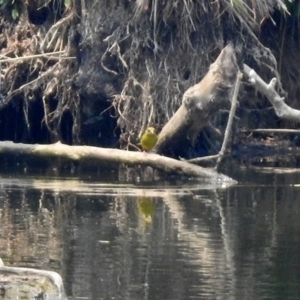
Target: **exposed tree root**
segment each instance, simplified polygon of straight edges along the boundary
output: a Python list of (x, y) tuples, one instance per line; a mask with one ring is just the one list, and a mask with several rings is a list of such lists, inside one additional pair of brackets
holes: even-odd
[(10, 101), (12, 98), (21, 93), (25, 94), (27, 90), (32, 89), (30, 90), (34, 91), (40, 87), (47, 79), (56, 77), (58, 74), (59, 64), (55, 64), (53, 67), (49, 68), (46, 72), (30, 82), (26, 83), (18, 88), (9, 93), (2, 103), (2, 105), (7, 105)]
[(58, 51), (63, 49), (65, 47), (64, 42), (64, 40), (67, 34), (67, 31), (69, 27), (72, 23), (75, 17), (75, 13), (73, 10), (71, 13), (62, 19), (57, 22), (50, 28), (42, 41), (41, 40), (40, 47), (42, 51), (43, 52), (54, 51)]
[[(50, 136), (50, 140), (55, 141), (62, 140), (61, 127), (61, 121), (66, 111), (70, 112), (73, 118), (72, 123), (77, 128), (73, 128), (73, 142), (79, 142), (79, 134), (78, 119), (80, 115), (78, 92), (70, 87), (77, 70), (76, 63), (77, 65), (76, 57), (70, 57), (69, 53), (75, 53), (71, 39), (70, 29), (71, 25), (75, 25), (76, 18), (76, 14), (75, 10), (70, 10), (68, 14), (53, 24), (47, 32), (43, 31), (43, 26), (37, 27), (31, 24), (25, 12), (27, 11), (26, 3), (24, 3), (24, 15), (14, 30), (14, 36), (6, 34), (8, 43), (7, 48), (0, 52), (1, 75), (2, 79), (0, 89), (3, 99), (0, 105), (1, 108), (13, 104), (17, 98), (21, 102), (23, 107), (24, 119), (28, 128), (30, 128), (32, 121), (29, 115), (30, 107), (33, 101), (40, 101), (44, 107), (44, 117), (42, 121), (48, 130)], [(3, 31), (8, 32), (12, 30), (7, 23), (7, 27)], [(49, 0), (44, 6), (51, 5)], [(48, 8), (50, 14), (51, 7)]]

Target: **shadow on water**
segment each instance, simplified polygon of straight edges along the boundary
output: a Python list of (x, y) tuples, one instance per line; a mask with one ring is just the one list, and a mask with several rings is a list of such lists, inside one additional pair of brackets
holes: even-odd
[(1, 223), (0, 240), (0, 256), (7, 265), (48, 269), (59, 272), (63, 277), (67, 294), (70, 299), (211, 299), (298, 299), (300, 295), (300, 221), (300, 188), (283, 180), (285, 175), (274, 181), (274, 175), (261, 175), (263, 185), (252, 183), (261, 181), (257, 174), (251, 180), (252, 184), (244, 184), (228, 187), (178, 182), (172, 185), (149, 186), (92, 182), (69, 178), (62, 179), (32, 178), (0, 178), (0, 211)]

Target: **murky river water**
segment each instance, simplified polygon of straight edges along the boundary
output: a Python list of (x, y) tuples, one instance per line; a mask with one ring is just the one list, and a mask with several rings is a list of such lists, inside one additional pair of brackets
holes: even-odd
[(0, 244), (0, 256), (6, 265), (47, 269), (56, 271), (62, 275), (68, 299), (126, 299), (130, 300), (195, 299), (300, 299), (300, 196), (299, 175), (272, 175), (253, 177), (250, 183), (227, 187), (199, 184), (182, 184), (147, 186), (121, 185), (69, 179), (0, 178), (0, 215), (1, 219)]

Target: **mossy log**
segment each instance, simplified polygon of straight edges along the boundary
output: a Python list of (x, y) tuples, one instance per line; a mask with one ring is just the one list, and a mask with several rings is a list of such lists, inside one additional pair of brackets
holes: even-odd
[(12, 154), (25, 157), (50, 159), (57, 158), (74, 161), (84, 165), (85, 164), (90, 164), (108, 167), (112, 169), (122, 164), (130, 166), (141, 165), (148, 166), (161, 171), (167, 174), (183, 175), (188, 177), (208, 179), (211, 181), (217, 181), (233, 183), (236, 181), (225, 175), (220, 174), (211, 169), (206, 169), (189, 163), (184, 161), (179, 161), (174, 159), (151, 153), (127, 151), (116, 149), (95, 147), (91, 146), (71, 146), (60, 143), (46, 145), (13, 143), (9, 141), (0, 142), (0, 157), (4, 157), (5, 154)]
[(237, 62), (234, 48), (232, 44), (228, 44), (221, 52), (217, 59), (210, 67), (208, 72), (201, 82), (189, 88), (184, 94), (182, 104), (160, 133), (156, 147), (157, 153), (170, 154), (179, 147), (187, 147), (193, 144), (198, 134), (208, 123), (210, 117), (222, 108), (229, 107), (229, 101), (231, 97), (239, 69)]

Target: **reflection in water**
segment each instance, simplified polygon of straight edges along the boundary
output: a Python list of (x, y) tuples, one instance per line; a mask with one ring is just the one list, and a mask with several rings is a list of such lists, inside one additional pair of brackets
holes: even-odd
[(70, 298), (101, 299), (269, 299), (298, 299), (300, 279), (300, 224), (299, 220), (300, 206), (300, 191), (297, 187), (261, 186), (240, 186), (225, 188), (203, 186), (159, 187), (155, 189), (85, 183), (76, 181), (16, 180), (1, 180), (0, 203), (1, 228), (0, 235), (0, 257), (9, 265), (49, 269), (59, 272), (63, 276), (66, 290)]
[(138, 197), (136, 202), (137, 202), (138, 211), (141, 218), (142, 219), (142, 223), (146, 225), (150, 225), (152, 222), (152, 218), (154, 214), (155, 211), (154, 202), (151, 197), (147, 197), (143, 196), (145, 197)]

